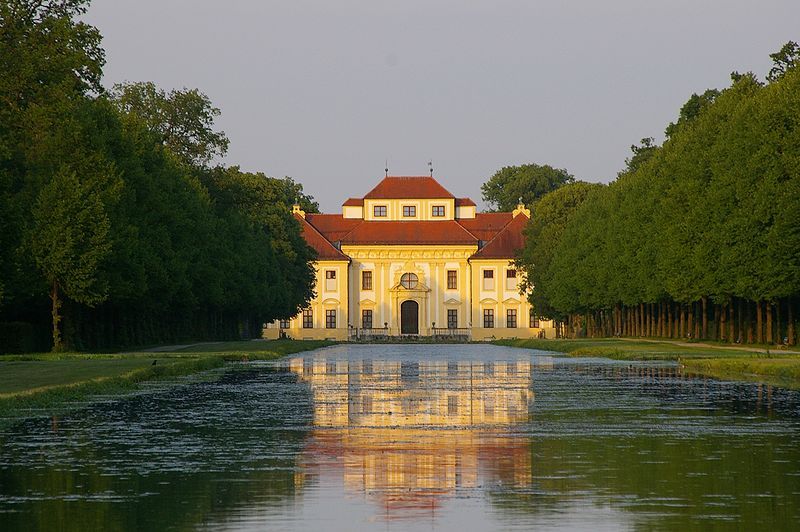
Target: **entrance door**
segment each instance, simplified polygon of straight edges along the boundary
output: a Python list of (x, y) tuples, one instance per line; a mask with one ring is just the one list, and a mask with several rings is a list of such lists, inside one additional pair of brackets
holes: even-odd
[(401, 334), (419, 334), (418, 320), (419, 308), (417, 301), (407, 300), (401, 304)]

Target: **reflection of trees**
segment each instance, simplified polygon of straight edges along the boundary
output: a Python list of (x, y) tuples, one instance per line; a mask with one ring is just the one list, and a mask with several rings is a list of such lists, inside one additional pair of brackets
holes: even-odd
[[(530, 442), (530, 476), (527, 489), (489, 491), (492, 504), (510, 513), (545, 514), (563, 510), (571, 504), (599, 506), (609, 505), (630, 512), (645, 529), (669, 530), (705, 528), (726, 518), (740, 530), (791, 529), (800, 517), (800, 493), (797, 488), (800, 475), (800, 449), (790, 436), (763, 434), (741, 435), (736, 426), (743, 415), (777, 417), (776, 411), (798, 412), (797, 394), (780, 393), (765, 385), (723, 383), (686, 374), (677, 367), (664, 366), (575, 364), (559, 368), (560, 372), (617, 382), (621, 393), (615, 397), (596, 383), (582, 393), (578, 408), (570, 410), (567, 425), (564, 412), (557, 409), (537, 412), (537, 424), (561, 426), (553, 436), (540, 436)], [(672, 415), (680, 421), (671, 431), (657, 424), (673, 423)], [(594, 434), (591, 428), (601, 421), (604, 432)], [(573, 394), (574, 390), (565, 387), (556, 393)], [(787, 400), (782, 406), (774, 404), (779, 399)]]
[(529, 403), (534, 400), (531, 388), (533, 368), (529, 360), (486, 362), (453, 361), (441, 362), (301, 359), (291, 360), (290, 369), (311, 385), (314, 401), (314, 424), (316, 428), (308, 442), (303, 459), (309, 469), (323, 475), (342, 475), (346, 489), (366, 493), (388, 512), (388, 517), (410, 517), (416, 512), (435, 511), (443, 497), (453, 494), (456, 490), (500, 482), (510, 485), (525, 485), (530, 477), (530, 454), (527, 439), (509, 437), (507, 425), (528, 421)]
[[(264, 370), (226, 373), (220, 382), (181, 387), (161, 394), (140, 396), (112, 405), (116, 421), (112, 422), (99, 410), (109, 405), (94, 408), (81, 418), (87, 426), (75, 429), (78, 419), (64, 419), (56, 425), (46, 420), (30, 421), (14, 438), (36, 441), (34, 454), (21, 447), (10, 448), (0, 440), (0, 510), (15, 510), (1, 514), (1, 530), (135, 530), (194, 529), (210, 519), (219, 520), (245, 506), (278, 507), (291, 504), (294, 497), (303, 489), (305, 476), (298, 472), (296, 460), (308, 432), (303, 427), (311, 418), (307, 387), (294, 385), (290, 403), (272, 400), (267, 411), (262, 404), (241, 405), (231, 412), (224, 405), (232, 405), (237, 398), (255, 401), (251, 391), (242, 392)], [(193, 415), (209, 416), (205, 419), (182, 420), (178, 404), (192, 406)], [(96, 434), (90, 423), (100, 418), (104, 433)], [(272, 381), (287, 378), (276, 373), (268, 377)], [(120, 425), (121, 437), (115, 437), (114, 423)], [(137, 434), (142, 438), (140, 442), (128, 440)], [(149, 415), (159, 419), (153, 423), (146, 421)]]

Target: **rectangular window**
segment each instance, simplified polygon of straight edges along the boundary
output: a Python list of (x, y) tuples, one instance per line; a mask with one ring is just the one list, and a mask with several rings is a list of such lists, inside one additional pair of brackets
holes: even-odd
[(494, 309), (484, 309), (483, 314), (483, 322), (484, 328), (494, 328)]
[(373, 290), (373, 271), (362, 271), (362, 290)]
[(449, 329), (454, 329), (458, 327), (458, 313), (457, 309), (447, 309), (447, 325)]
[(540, 328), (539, 317), (535, 315), (535, 310), (531, 307), (529, 311), (529, 327), (532, 328)]
[(303, 328), (313, 328), (313, 309), (304, 309), (302, 313), (302, 324)]
[(336, 270), (325, 270), (325, 291), (337, 291), (336, 278)]
[(286, 329), (290, 328), (290, 320), (280, 320), (279, 323), (279, 327), (282, 329)]
[(369, 329), (373, 328), (373, 310), (362, 310), (362, 328)]
[(448, 395), (448, 415), (458, 415), (458, 396), (454, 395)]
[(416, 206), (403, 206), (403, 217), (416, 217)]
[(507, 309), (506, 324), (507, 328), (517, 328), (517, 309)]
[(326, 328), (331, 329), (336, 329), (336, 310), (326, 310)]
[(373, 216), (376, 217), (386, 217), (387, 215), (387, 206), (385, 205), (377, 205), (373, 207)]
[(457, 270), (447, 270), (447, 289), (457, 289)]
[(483, 270), (483, 290), (494, 290), (494, 270)]
[(445, 207), (441, 205), (434, 205), (436, 206), (432, 206), (432, 217), (444, 217), (445, 215)]
[(517, 288), (517, 269), (506, 269), (506, 290), (513, 290)]

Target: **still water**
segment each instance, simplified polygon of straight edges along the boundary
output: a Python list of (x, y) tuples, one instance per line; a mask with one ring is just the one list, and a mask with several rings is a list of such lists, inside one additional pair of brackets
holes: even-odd
[(534, 351), (482, 345), (350, 345), (332, 347), (273, 362), (235, 364), (205, 380), (150, 388), (125, 399), (102, 400), (64, 417), (32, 419), (2, 430), (0, 437), (0, 530), (427, 530), (634, 529), (661, 530), (697, 529), (796, 530), (800, 519), (800, 394), (763, 385), (727, 383), (687, 376), (672, 364), (618, 362), (602, 359), (571, 359)]

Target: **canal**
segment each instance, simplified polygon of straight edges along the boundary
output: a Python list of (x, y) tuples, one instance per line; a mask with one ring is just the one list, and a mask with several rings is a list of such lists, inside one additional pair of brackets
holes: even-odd
[(467, 345), (339, 345), (272, 362), (235, 364), (195, 380), (150, 387), (130, 397), (102, 399), (59, 418), (33, 418), (3, 429), (0, 435), (0, 530), (461, 530), (520, 530), (561, 528), (585, 530), (792, 529), (800, 520), (800, 393), (764, 385), (722, 382), (685, 375), (675, 364), (567, 358), (543, 352), (476, 344)]

